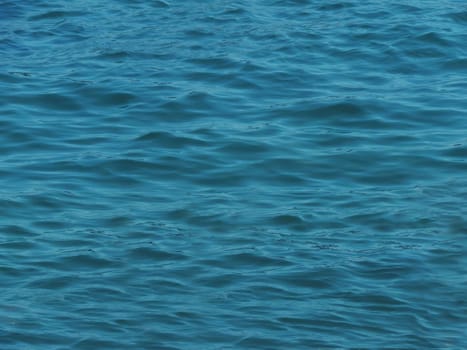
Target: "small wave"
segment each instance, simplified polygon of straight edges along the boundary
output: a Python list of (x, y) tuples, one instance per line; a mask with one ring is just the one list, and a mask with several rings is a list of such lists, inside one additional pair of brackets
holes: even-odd
[(81, 11), (49, 11), (38, 15), (36, 15), (29, 17), (30, 22), (31, 21), (36, 21), (45, 20), (58, 19), (72, 17), (84, 16), (88, 14), (87, 12)]

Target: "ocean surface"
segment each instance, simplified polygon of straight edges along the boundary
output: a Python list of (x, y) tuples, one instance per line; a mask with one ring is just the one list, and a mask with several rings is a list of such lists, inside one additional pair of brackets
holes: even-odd
[(302, 0), (241, 0), (237, 1), (119, 0), (0, 0), (0, 350), (148, 349), (165, 350), (268, 349), (467, 349), (467, 3), (455, 0), (362, 1)]

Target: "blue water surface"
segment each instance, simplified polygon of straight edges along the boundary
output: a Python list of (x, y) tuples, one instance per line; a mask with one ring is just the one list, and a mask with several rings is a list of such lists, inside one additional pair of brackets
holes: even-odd
[(174, 0), (0, 0), (0, 350), (134, 349), (467, 349), (467, 4), (461, 0), (344, 0), (212, 0), (208, 1)]

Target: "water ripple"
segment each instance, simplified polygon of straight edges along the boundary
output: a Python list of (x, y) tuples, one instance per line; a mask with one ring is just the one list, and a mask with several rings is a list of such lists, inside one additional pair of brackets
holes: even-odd
[(465, 10), (457, 0), (413, 2), (276, 0), (192, 2), (115, 0), (106, 4), (87, 0), (79, 2), (3, 1), (0, 5), (0, 40), (3, 66), (0, 70), (0, 179), (0, 273), (4, 280), (0, 302), (0, 341), (3, 349), (284, 349), (396, 348), (411, 349), (465, 349), (467, 195), (466, 98)]

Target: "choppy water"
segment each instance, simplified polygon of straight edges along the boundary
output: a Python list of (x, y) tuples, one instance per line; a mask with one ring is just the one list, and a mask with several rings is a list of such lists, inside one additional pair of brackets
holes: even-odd
[(340, 348), (457, 349), (467, 348), (467, 162), (467, 7), (462, 0), (360, 1), (255, 0), (251, 1), (91, 1), (1, 1), (0, 6), (0, 277), (0, 348), (7, 349), (336, 349)]

